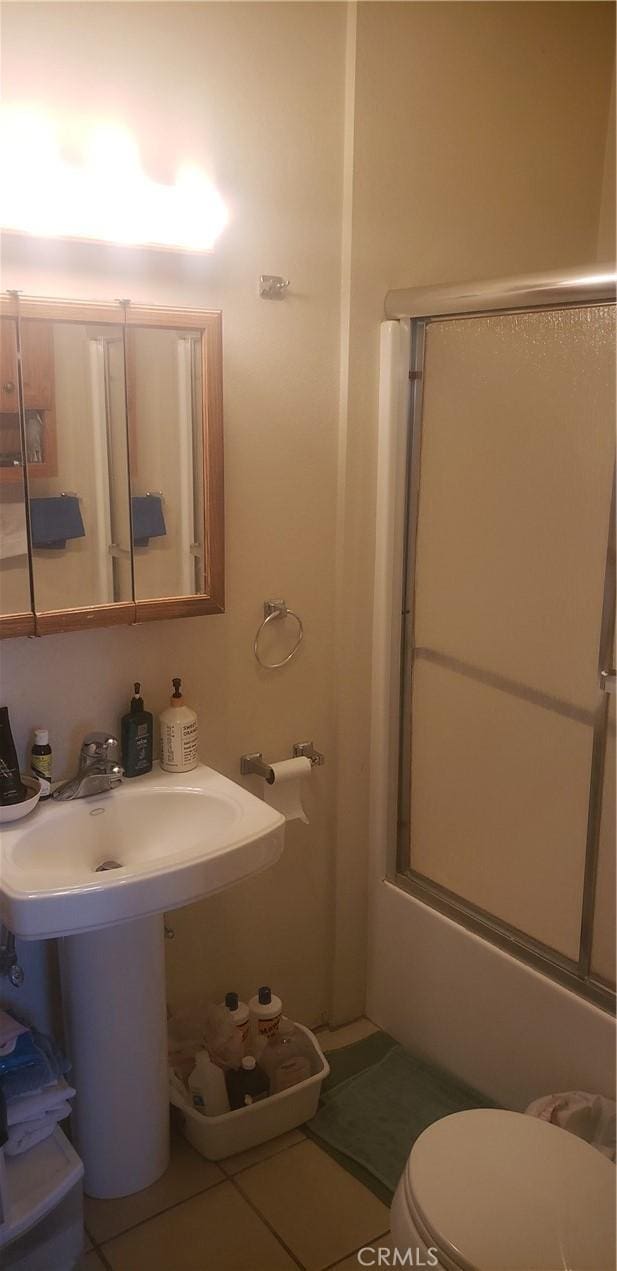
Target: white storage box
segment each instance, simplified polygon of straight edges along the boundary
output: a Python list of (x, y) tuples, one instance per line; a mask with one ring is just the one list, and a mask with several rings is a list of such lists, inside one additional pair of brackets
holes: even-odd
[(8, 1271), (64, 1271), (78, 1265), (83, 1247), (83, 1198), (82, 1188), (83, 1164), (58, 1125), (52, 1135), (22, 1154), (4, 1159), (5, 1154), (0, 1149), (0, 1201), (3, 1217), (0, 1223), (0, 1264)]
[(187, 1098), (184, 1102), (174, 1088), (170, 1093), (171, 1103), (183, 1113), (183, 1133), (190, 1143), (207, 1159), (217, 1160), (258, 1145), (284, 1133), (311, 1119), (316, 1114), (322, 1083), (331, 1070), (314, 1034), (299, 1023), (297, 1027), (308, 1038), (315, 1052), (317, 1071), (307, 1079), (281, 1092), (246, 1107), (213, 1117), (206, 1116), (194, 1109)]

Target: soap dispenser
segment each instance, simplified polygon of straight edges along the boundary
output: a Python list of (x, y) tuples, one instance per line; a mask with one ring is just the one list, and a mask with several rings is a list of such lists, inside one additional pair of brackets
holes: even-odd
[(133, 695), (129, 712), (121, 718), (121, 740), (122, 762), (125, 777), (130, 778), (145, 774), (152, 770), (153, 752), (153, 715), (144, 709), (144, 704), (140, 682), (135, 682)]
[(193, 769), (198, 765), (197, 742), (197, 716), (194, 710), (185, 705), (181, 689), (181, 679), (176, 677), (172, 681), (174, 691), (170, 699), (170, 706), (160, 715), (160, 741), (161, 745), (160, 760), (162, 769), (170, 772), (183, 773)]

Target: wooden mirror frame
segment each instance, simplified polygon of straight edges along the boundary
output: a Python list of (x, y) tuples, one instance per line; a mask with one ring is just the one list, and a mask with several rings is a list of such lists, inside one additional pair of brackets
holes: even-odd
[[(29, 516), (27, 511), (30, 578), (32, 610), (27, 613), (0, 615), (0, 638), (47, 634), (225, 612), (224, 555), (224, 491), (222, 369), (222, 315), (220, 311), (179, 309), (154, 306), (134, 305), (127, 301), (92, 303), (69, 300), (41, 299), (10, 293), (0, 297), (0, 315), (17, 320), (18, 340), (20, 320), (26, 318), (120, 325), (124, 328), (125, 372), (127, 383), (127, 451), (130, 471), (131, 459), (131, 438), (135, 436), (135, 405), (130, 387), (130, 368), (127, 354), (128, 334), (132, 327), (184, 328), (201, 332), (203, 398), (202, 403), (203, 436), (204, 528), (203, 592), (199, 594), (116, 602), (99, 606), (41, 611), (36, 611), (32, 575)], [(23, 434), (23, 382), (19, 368), (19, 408)], [(26, 509), (29, 505), (28, 464), (23, 465)]]

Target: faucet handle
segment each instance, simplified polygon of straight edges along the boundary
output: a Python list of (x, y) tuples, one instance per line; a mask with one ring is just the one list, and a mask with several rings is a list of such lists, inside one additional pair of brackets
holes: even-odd
[(119, 746), (117, 738), (105, 731), (94, 731), (87, 734), (82, 741), (81, 752), (81, 760), (89, 762), (97, 760), (105, 761), (111, 764), (116, 763), (119, 757)]

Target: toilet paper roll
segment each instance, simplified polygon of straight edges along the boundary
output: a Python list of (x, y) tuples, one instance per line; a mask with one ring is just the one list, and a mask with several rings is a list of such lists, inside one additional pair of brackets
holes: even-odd
[(274, 776), (274, 783), (264, 782), (264, 797), (266, 802), (285, 816), (286, 820), (299, 819), (308, 824), (308, 818), (303, 808), (301, 796), (301, 785), (302, 779), (310, 775), (312, 769), (311, 760), (303, 756), (275, 763), (271, 765)]

